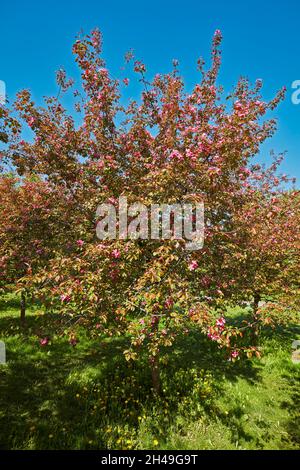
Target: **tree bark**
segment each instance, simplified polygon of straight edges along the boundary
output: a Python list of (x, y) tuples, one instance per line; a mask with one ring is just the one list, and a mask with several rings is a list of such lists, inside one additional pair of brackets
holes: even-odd
[(252, 338), (255, 345), (257, 343), (258, 331), (258, 327), (256, 323), (257, 321), (257, 314), (259, 306), (259, 302), (261, 301), (261, 295), (257, 292), (254, 293), (253, 309), (252, 313), (253, 321), (254, 324), (252, 328)]
[(20, 318), (22, 326), (24, 326), (25, 322), (26, 310), (26, 298), (25, 291), (23, 291), (21, 292), (20, 307)]
[(257, 319), (257, 313), (259, 306), (259, 302), (261, 301), (261, 297), (259, 293), (257, 292), (255, 292), (254, 295), (253, 312), (253, 318)]
[[(156, 394), (160, 394), (161, 390), (160, 378), (159, 359), (159, 350), (157, 350), (155, 356), (153, 354), (150, 358), (150, 362), (152, 381), (152, 385), (153, 389)], [(152, 319), (152, 327), (151, 329), (154, 334), (154, 337), (157, 333), (159, 328), (159, 318), (154, 315)]]
[(159, 356), (157, 355), (155, 356), (154, 356), (151, 362), (151, 367), (152, 383), (153, 389), (156, 394), (160, 394), (161, 390), (160, 378), (159, 361)]

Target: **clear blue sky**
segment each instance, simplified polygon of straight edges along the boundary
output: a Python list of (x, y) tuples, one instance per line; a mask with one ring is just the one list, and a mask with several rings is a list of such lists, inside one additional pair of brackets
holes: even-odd
[[(168, 71), (174, 58), (180, 60), (180, 68), (189, 89), (197, 81), (196, 60), (201, 55), (208, 58), (212, 35), (216, 29), (221, 29), (224, 37), (221, 81), (229, 91), (241, 74), (253, 80), (260, 77), (264, 82), (264, 99), (272, 98), (277, 89), (285, 85), (288, 89), (287, 99), (276, 112), (279, 122), (279, 130), (275, 138), (264, 146), (264, 156), (272, 147), (276, 152), (289, 151), (282, 170), (300, 179), (299, 151), (300, 145), (300, 106), (293, 105), (291, 101), (292, 90), (291, 85), (294, 80), (300, 80), (300, 0), (261, 0), (243, 1), (223, 0), (205, 1), (189, 0), (119, 1), (85, 0), (35, 1), (13, 0), (0, 3), (1, 39), (0, 79), (5, 81), (9, 98), (13, 98), (16, 91), (23, 88), (30, 88), (35, 99), (40, 102), (43, 95), (54, 94), (56, 90), (54, 71), (63, 66), (74, 76), (76, 70), (72, 64), (71, 45), (77, 33), (82, 29), (86, 32), (97, 26), (102, 30), (104, 42), (104, 56), (114, 76), (124, 77), (124, 73), (120, 71), (125, 51), (133, 48), (137, 57), (147, 64), (150, 79), (154, 73)], [(128, 89), (134, 95), (138, 90)]]

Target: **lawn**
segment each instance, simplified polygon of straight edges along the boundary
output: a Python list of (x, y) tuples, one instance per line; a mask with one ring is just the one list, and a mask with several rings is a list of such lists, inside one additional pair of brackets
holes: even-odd
[[(266, 330), (261, 340), (262, 359), (241, 360), (235, 363), (228, 362), (220, 350), (195, 330), (191, 335), (179, 338), (171, 349), (164, 351), (162, 357), (162, 374), (163, 392), (161, 398), (152, 393), (149, 369), (145, 358), (136, 363), (127, 363), (122, 353), (126, 345), (126, 338), (113, 339), (101, 337), (90, 339), (82, 328), (79, 332), (79, 343), (73, 348), (65, 338), (52, 331), (54, 316), (42, 314), (37, 307), (31, 307), (28, 312), (26, 326), (20, 327), (17, 299), (9, 295), (0, 300), (0, 340), (5, 341), (7, 350), (7, 365), (0, 365), (0, 449), (300, 449), (300, 392), (299, 388), (300, 366), (291, 362), (291, 343), (300, 336), (300, 328)], [(41, 347), (38, 337), (46, 334), (52, 339), (48, 345)], [(237, 315), (245, 315), (245, 311), (238, 311)]]

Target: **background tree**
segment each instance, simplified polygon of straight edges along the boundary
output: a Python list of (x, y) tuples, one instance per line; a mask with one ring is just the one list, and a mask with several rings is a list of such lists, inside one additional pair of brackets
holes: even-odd
[(1, 286), (20, 291), (21, 295), (21, 320), (24, 324), (26, 303), (26, 286), (21, 282), (24, 276), (34, 276), (42, 268), (48, 265), (50, 259), (56, 256), (61, 252), (70, 252), (70, 246), (66, 240), (74, 238), (74, 229), (67, 208), (71, 210), (69, 202), (62, 191), (36, 176), (21, 178), (17, 177), (12, 174), (5, 174), (0, 177), (0, 208), (1, 212), (0, 229)]

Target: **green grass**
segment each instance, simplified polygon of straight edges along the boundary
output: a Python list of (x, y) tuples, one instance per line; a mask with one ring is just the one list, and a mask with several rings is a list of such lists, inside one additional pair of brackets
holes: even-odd
[[(16, 297), (8, 296), (0, 300), (0, 339), (6, 342), (8, 364), (0, 366), (0, 449), (300, 449), (300, 429), (299, 416), (300, 394), (299, 387), (300, 367), (291, 362), (291, 344), (293, 339), (299, 338), (299, 329), (267, 331), (261, 341), (263, 359), (242, 360), (234, 364), (227, 361), (215, 346), (195, 330), (190, 336), (179, 338), (171, 349), (164, 352), (162, 359), (162, 373), (163, 395), (158, 399), (151, 391), (150, 373), (145, 357), (137, 363), (127, 363), (121, 353), (127, 344), (125, 339), (106, 339), (102, 337), (91, 340), (83, 329), (79, 331), (79, 343), (75, 348), (57, 334), (63, 326), (58, 315), (42, 315), (37, 307), (30, 307), (25, 328), (19, 327), (18, 304)], [(37, 337), (48, 335), (52, 338), (51, 343), (42, 349)], [(244, 315), (243, 311), (236, 311), (235, 315)]]

